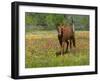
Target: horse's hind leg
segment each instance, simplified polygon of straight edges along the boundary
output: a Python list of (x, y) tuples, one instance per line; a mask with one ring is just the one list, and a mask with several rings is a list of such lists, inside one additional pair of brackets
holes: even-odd
[(72, 47), (72, 40), (70, 38), (69, 42), (70, 40), (70, 50)]

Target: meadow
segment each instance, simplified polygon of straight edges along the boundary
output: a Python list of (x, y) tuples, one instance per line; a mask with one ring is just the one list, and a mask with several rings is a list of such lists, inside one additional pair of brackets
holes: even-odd
[(76, 48), (73, 47), (68, 53), (64, 54), (64, 56), (58, 55), (60, 56), (56, 56), (56, 52), (60, 51), (60, 47), (59, 42), (57, 36), (57, 31), (36, 31), (32, 32), (27, 32), (25, 35), (25, 68), (31, 68), (48, 67), (54, 67), (71, 66), (76, 66), (89, 65), (89, 31), (77, 31), (75, 32), (76, 44)]

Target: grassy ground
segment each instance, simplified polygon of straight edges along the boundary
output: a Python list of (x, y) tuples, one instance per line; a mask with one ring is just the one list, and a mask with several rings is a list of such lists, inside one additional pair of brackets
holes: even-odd
[(71, 66), (88, 65), (89, 63), (89, 32), (87, 31), (77, 31), (75, 32), (76, 42), (76, 48), (73, 48), (67, 53), (63, 56), (56, 56), (56, 51), (57, 53), (60, 49), (60, 47), (57, 37), (57, 32), (55, 31), (35, 31), (37, 32), (30, 33), (26, 33), (25, 42), (25, 47), (26, 45), (25, 50), (25, 67), (28, 68), (44, 67), (48, 67), (63, 66)]

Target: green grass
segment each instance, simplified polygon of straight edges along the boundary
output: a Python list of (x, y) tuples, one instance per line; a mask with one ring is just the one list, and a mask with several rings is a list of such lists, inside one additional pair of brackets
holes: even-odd
[(76, 48), (73, 48), (67, 53), (63, 56), (56, 56), (56, 52), (60, 51), (60, 47), (57, 37), (57, 32), (55, 31), (35, 31), (37, 32), (30, 33), (26, 33), (25, 44), (25, 67), (28, 68), (44, 67), (48, 67), (65, 66), (74, 66), (85, 65), (89, 65), (89, 32), (87, 31), (79, 31), (75, 32), (76, 44)]

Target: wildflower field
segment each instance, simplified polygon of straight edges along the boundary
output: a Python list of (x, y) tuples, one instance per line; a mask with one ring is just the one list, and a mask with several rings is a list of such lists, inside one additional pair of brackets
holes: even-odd
[(55, 30), (51, 31), (36, 31), (29, 33), (31, 32), (27, 32), (25, 35), (25, 68), (31, 68), (48, 67), (53, 67), (70, 66), (76, 66), (85, 65), (89, 65), (89, 31), (77, 31), (75, 32), (76, 44), (76, 48), (73, 47), (68, 53), (64, 54), (64, 56), (58, 55), (60, 56), (56, 56), (56, 52), (60, 51), (60, 47), (59, 42), (57, 36), (57, 31), (53, 31)]

